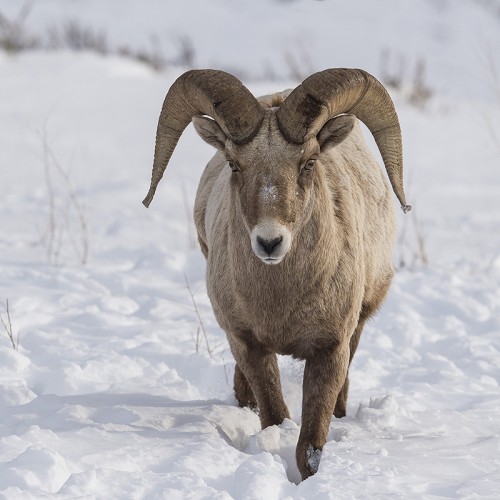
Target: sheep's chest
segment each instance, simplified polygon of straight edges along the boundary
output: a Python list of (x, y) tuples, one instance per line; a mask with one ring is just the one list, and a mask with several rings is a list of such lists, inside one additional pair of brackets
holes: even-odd
[(328, 307), (324, 300), (307, 303), (302, 301), (289, 304), (285, 307), (278, 302), (274, 307), (268, 303), (266, 308), (255, 306), (251, 320), (249, 317), (251, 331), (257, 340), (271, 350), (280, 354), (291, 355), (298, 358), (306, 358), (312, 355), (319, 349), (327, 349), (337, 344), (337, 334), (332, 307)]
[[(228, 305), (227, 290), (232, 289), (232, 298), (231, 305), (220, 312), (224, 317), (221, 324), (229, 335), (237, 324), (236, 329), (254, 337), (258, 342), (275, 352), (301, 358), (306, 358), (313, 354), (315, 350), (329, 348), (337, 343), (338, 330), (335, 319), (335, 299), (331, 280), (322, 275), (316, 279), (303, 280), (298, 274), (288, 276), (287, 280), (276, 278), (279, 270), (266, 266), (261, 277), (257, 272), (242, 278), (243, 273), (233, 278), (232, 286), (219, 291), (227, 297), (223, 302)], [(274, 271), (276, 275), (269, 274)]]

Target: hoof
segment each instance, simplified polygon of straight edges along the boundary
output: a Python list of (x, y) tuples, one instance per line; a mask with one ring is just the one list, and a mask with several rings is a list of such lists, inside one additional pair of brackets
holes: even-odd
[(297, 464), (303, 480), (304, 480), (315, 474), (318, 470), (322, 454), (322, 450), (314, 447), (311, 443), (307, 445), (298, 445), (296, 454)]

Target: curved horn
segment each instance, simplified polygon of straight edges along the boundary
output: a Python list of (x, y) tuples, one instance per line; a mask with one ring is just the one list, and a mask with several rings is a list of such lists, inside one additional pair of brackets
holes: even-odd
[(236, 143), (241, 144), (250, 141), (257, 132), (264, 116), (264, 111), (256, 99), (244, 85), (235, 77), (225, 72), (216, 70), (190, 70), (179, 77), (170, 88), (165, 98), (158, 122), (151, 185), (143, 204), (148, 207), (154, 196), (157, 186), (161, 179), (180, 136), (191, 120), (194, 115), (207, 115), (215, 119), (226, 135)]
[(291, 93), (276, 113), (281, 131), (287, 140), (299, 144), (316, 135), (328, 120), (339, 114), (352, 113), (367, 126), (374, 137), (384, 162), (392, 188), (405, 213), (411, 209), (411, 205), (407, 205), (403, 185), (402, 141), (399, 121), (392, 100), (383, 85), (374, 77), (365, 71), (357, 69), (342, 69), (328, 69), (314, 74), (309, 77)]

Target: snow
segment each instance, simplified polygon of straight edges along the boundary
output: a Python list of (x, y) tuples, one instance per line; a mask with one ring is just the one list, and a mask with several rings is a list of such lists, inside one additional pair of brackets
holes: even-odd
[[(110, 44), (141, 47), (157, 32), (167, 52), (174, 36), (188, 34), (196, 50), (196, 65), (238, 70), (256, 96), (296, 85), (284, 55), (287, 46), (301, 62), (309, 53), (311, 70), (337, 66), (362, 67), (380, 77), (380, 53), (386, 48), (406, 58), (409, 78), (418, 56), (427, 62), (426, 80), (434, 94), (422, 109), (408, 102), (406, 87), (392, 92), (401, 120), (405, 147), (407, 199), (415, 207), (408, 215), (399, 214), (400, 236), (393, 255), (398, 269), (387, 301), (375, 319), (367, 325), (352, 366), (347, 417), (333, 420), (317, 473), (302, 483), (295, 461), (295, 445), (300, 430), (302, 363), (280, 356), (281, 381), (292, 419), (261, 431), (257, 413), (237, 406), (232, 390), (234, 363), (205, 291), (205, 263), (196, 242), (190, 214), (199, 177), (212, 151), (189, 126), (182, 137), (150, 210), (140, 204), (148, 188), (157, 118), (166, 90), (184, 68), (170, 67), (160, 73), (127, 57), (68, 51), (28, 51), (13, 55), (0, 50), (0, 228), (0, 314), (6, 319), (5, 302), (8, 298), (14, 336), (19, 332), (19, 350), (14, 350), (0, 323), (0, 498), (217, 498), (221, 499), (384, 498), (497, 498), (500, 490), (500, 180), (500, 101), (494, 68), (500, 68), (498, 52), (487, 48), (500, 46), (498, 2), (450, 1), (325, 2), (261, 0), (239, 6), (226, 0), (176, 2), (167, 13), (164, 2), (49, 0), (34, 4), (25, 26), (37, 34), (70, 18), (106, 31)], [(22, 4), (1, 0), (0, 12), (12, 18)], [(88, 231), (88, 263), (81, 265), (84, 237), (81, 215)], [(423, 265), (416, 235), (421, 231), (428, 263)], [(249, 19), (260, 25), (258, 39)], [(189, 294), (193, 292), (200, 319)]]

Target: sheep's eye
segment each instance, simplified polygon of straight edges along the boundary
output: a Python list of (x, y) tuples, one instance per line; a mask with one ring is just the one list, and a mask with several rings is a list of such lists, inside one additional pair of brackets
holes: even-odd
[(316, 162), (316, 159), (310, 159), (304, 164), (303, 169), (307, 171), (308, 171), (312, 170)]
[(231, 160), (228, 160), (228, 164), (232, 171), (235, 172), (239, 172), (240, 170), (240, 169), (237, 163)]

